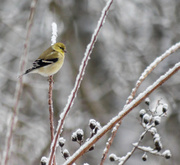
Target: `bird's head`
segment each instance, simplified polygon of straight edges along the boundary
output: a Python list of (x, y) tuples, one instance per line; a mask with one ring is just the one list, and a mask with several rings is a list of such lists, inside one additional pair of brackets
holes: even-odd
[(57, 42), (59, 43), (55, 43), (52, 47), (54, 50), (62, 54), (66, 53), (66, 47), (63, 43)]

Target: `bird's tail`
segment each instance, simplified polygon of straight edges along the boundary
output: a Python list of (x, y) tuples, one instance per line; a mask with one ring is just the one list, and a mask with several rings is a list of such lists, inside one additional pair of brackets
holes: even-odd
[(18, 76), (18, 78), (23, 78), (21, 77), (27, 74), (33, 70), (35, 69), (33, 68), (29, 68), (31, 69), (26, 70), (25, 73), (21, 74), (23, 75)]

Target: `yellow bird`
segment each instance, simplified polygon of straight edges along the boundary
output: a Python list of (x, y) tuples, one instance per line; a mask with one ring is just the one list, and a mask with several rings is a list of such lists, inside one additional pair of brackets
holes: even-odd
[(22, 76), (29, 73), (37, 73), (41, 75), (46, 77), (49, 76), (53, 75), (58, 72), (61, 68), (63, 64), (66, 51), (66, 48), (64, 44), (59, 42), (57, 43), (56, 43), (50, 47), (40, 55), (38, 59), (34, 61), (33, 66), (33, 67), (27, 70), (26, 71)]

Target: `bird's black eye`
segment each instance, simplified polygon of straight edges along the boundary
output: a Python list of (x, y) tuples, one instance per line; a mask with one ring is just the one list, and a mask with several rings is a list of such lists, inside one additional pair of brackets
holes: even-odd
[(64, 52), (64, 47), (60, 47), (60, 50), (61, 48)]

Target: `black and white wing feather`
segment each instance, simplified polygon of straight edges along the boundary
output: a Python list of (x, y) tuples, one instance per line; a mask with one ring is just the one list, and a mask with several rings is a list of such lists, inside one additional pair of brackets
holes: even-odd
[(45, 60), (41, 59), (37, 59), (37, 60), (33, 62), (33, 68), (35, 69), (49, 65), (54, 63), (58, 61), (58, 58), (53, 58), (55, 59), (47, 59)]
[(26, 74), (36, 69), (49, 65), (54, 63), (58, 61), (58, 58), (53, 58), (55, 59), (45, 59), (47, 60), (41, 59), (37, 59), (37, 60), (33, 62), (33, 67), (25, 71), (27, 72), (23, 73)]

